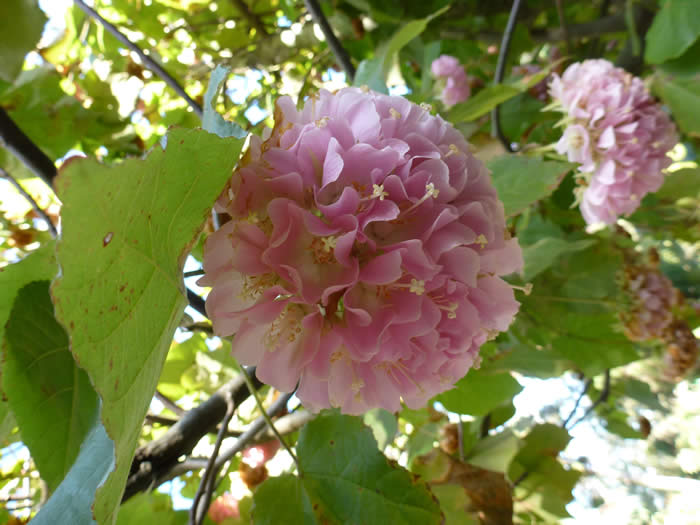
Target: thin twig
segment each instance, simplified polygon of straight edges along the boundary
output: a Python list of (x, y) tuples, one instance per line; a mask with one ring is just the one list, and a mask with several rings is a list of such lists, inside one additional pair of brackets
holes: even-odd
[(579, 419), (574, 422), (569, 429), (570, 430), (572, 429), (581, 422), (596, 408), (602, 403), (608, 399), (610, 392), (610, 371), (608, 368), (605, 372), (604, 381), (604, 385), (598, 397), (594, 402)]
[(57, 173), (56, 167), (53, 162), (15, 123), (4, 109), (0, 107), (0, 145), (5, 147), (29, 169), (46, 183), (50, 187), (52, 187), (52, 182)]
[(197, 276), (202, 275), (204, 275), (204, 270), (202, 269), (197, 269), (199, 270), (194, 270), (186, 272), (183, 273), (183, 277), (185, 278)]
[(232, 397), (229, 391), (226, 399), (227, 405), (226, 413), (222, 421), (212, 453), (209, 458), (191, 508), (190, 511), (190, 519), (189, 523), (192, 525), (200, 525), (202, 522), (210, 504), (213, 491), (214, 483), (218, 469), (215, 469), (216, 460), (228, 426), (234, 413), (235, 405)]
[(563, 6), (563, 0), (555, 0), (560, 27), (566, 44), (567, 54), (571, 54), (571, 40), (568, 29), (565, 17)]
[(562, 427), (566, 429), (569, 422), (575, 414), (583, 397), (584, 397), (590, 387), (592, 383), (592, 379), (590, 377), (585, 383), (584, 387), (582, 391), (576, 400), (575, 404), (568, 417), (562, 422)]
[(334, 32), (317, 1), (318, 0), (305, 0), (305, 4), (309, 12), (312, 16), (314, 20), (319, 26), (327, 41), (328, 45), (346, 74), (349, 83), (353, 82), (356, 71), (350, 59), (349, 55), (336, 36)]
[(57, 235), (57, 231), (55, 226), (49, 217), (30, 194), (24, 189), (18, 181), (7, 172), (4, 168), (0, 167), (0, 177), (4, 178), (10, 182), (17, 190), (31, 205), (35, 211), (46, 223), (51, 234), (54, 239)]
[[(494, 81), (495, 86), (499, 84), (503, 81), (508, 53), (513, 34), (517, 20), (518, 13), (521, 5), (521, 0), (514, 0), (503, 36), (498, 58)], [(513, 152), (514, 150), (510, 142), (504, 134), (500, 125), (500, 105), (492, 109), (492, 135), (497, 138), (508, 152)]]
[[(261, 416), (248, 426), (246, 430), (237, 440), (235, 444), (225, 451), (219, 454), (215, 467), (217, 471), (228, 461), (252, 442), (256, 436), (267, 424), (266, 418)], [(286, 407), (288, 401), (293, 395), (293, 393), (288, 393), (280, 396), (271, 406), (266, 412), (266, 415), (271, 418)]]
[(173, 401), (158, 390), (155, 391), (155, 397), (167, 408), (177, 415), (180, 416), (186, 411), (180, 407)]
[(266, 412), (255, 387), (248, 373), (245, 368), (241, 366), (241, 371), (244, 379), (262, 415), (265, 419), (268, 425), (268, 427), (273, 433), (281, 444), (290, 455), (299, 469), (298, 460), (293, 452), (276, 428), (270, 417)]
[(199, 118), (202, 118), (203, 112), (202, 107), (190, 97), (179, 83), (161, 66), (151, 58), (138, 46), (132, 42), (116, 27), (102, 17), (92, 8), (85, 4), (83, 0), (74, 0), (75, 4), (89, 16), (97, 21), (110, 33), (128, 48), (138, 55), (145, 66), (156, 74), (180, 96), (186, 101)]

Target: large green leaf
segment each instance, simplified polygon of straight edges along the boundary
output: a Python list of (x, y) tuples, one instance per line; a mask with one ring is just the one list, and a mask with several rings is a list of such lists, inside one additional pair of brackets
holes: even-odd
[(301, 525), (320, 525), (314, 513), (308, 492), (306, 491), (302, 480), (290, 474), (285, 474), (279, 477), (270, 478), (257, 488), (254, 494), (253, 521), (254, 525), (277, 525), (283, 523), (290, 523)]
[(387, 93), (386, 80), (396, 56), (401, 49), (424, 31), (431, 20), (445, 12), (450, 6), (445, 6), (427, 17), (409, 22), (393, 35), (390, 40), (379, 49), (375, 58), (361, 61), (357, 69), (353, 84), (357, 86), (366, 85), (376, 91)]
[(35, 518), (31, 521), (31, 525), (95, 525), (92, 509), (96, 491), (106, 480), (109, 474), (114, 468), (114, 446), (113, 442), (106, 433), (103, 425), (96, 416), (92, 426), (82, 445), (78, 456), (66, 477)]
[[(395, 525), (419, 523), (423, 525), (438, 524), (443, 521), (440, 509), (424, 482), (416, 479), (400, 467), (392, 466), (379, 450), (370, 430), (356, 417), (328, 414), (307, 423), (301, 431), (297, 447), (300, 475), (296, 484), (289, 481), (274, 481), (276, 489), (286, 489), (285, 493), (276, 492), (278, 501), (296, 501), (288, 504), (296, 519), (275, 519), (270, 516), (281, 516), (273, 504), (262, 501), (256, 492), (254, 513), (254, 523), (317, 523), (342, 524), (389, 523)], [(272, 492), (269, 487), (263, 493), (270, 502)], [(309, 515), (307, 499), (314, 511), (315, 517)]]
[(645, 61), (654, 64), (659, 64), (673, 58), (681, 56), (700, 36), (700, 13), (697, 2), (690, 0), (667, 0), (657, 14), (646, 36)]
[(523, 257), (524, 261), (523, 278), (525, 281), (529, 281), (551, 266), (562, 254), (577, 252), (586, 249), (597, 242), (594, 240), (586, 240), (570, 241), (563, 239), (551, 237), (547, 237), (539, 240), (534, 244), (523, 247)]
[(38, 280), (51, 280), (55, 275), (57, 269), (54, 254), (55, 242), (48, 242), (22, 260), (0, 269), (0, 342), (3, 338), (4, 329), (14, 303), (18, 291), (28, 283)]
[(483, 416), (517, 394), (522, 390), (522, 386), (509, 373), (495, 373), (478, 369), (471, 369), (464, 378), (457, 382), (452, 389), (439, 395), (435, 399), (443, 404), (446, 409), (453, 412), (475, 416)]
[(546, 161), (536, 158), (531, 158), (518, 155), (505, 155), (493, 159), (486, 165), (492, 172), (492, 178), (500, 199), (504, 203), (506, 216), (510, 216), (519, 213), (532, 204), (549, 195), (554, 191), (565, 174), (576, 166), (568, 162), (552, 161)]
[(5, 391), (20, 428), (22, 440), (28, 447), (42, 477), (53, 492), (67, 474), (77, 455), (81, 444), (95, 419), (99, 402), (85, 371), (78, 368), (68, 347), (68, 338), (62, 326), (54, 319), (53, 307), (49, 293), (49, 281), (36, 281), (23, 287), (17, 295), (6, 329), (3, 351), (4, 355), (3, 383)]
[(215, 200), (228, 178), (240, 152), (242, 140), (231, 138), (223, 139), (204, 131), (175, 129), (167, 137), (167, 149), (156, 148), (145, 160), (130, 160), (111, 168), (88, 159), (68, 163), (55, 182), (62, 204), (63, 233), (57, 249), (57, 257), (62, 271), (53, 288), (57, 317), (68, 330), (74, 355), (82, 367), (86, 369), (102, 401), (102, 420), (108, 434), (116, 444), (116, 468), (98, 492), (94, 506), (95, 517), (100, 524), (113, 524), (143, 419), (155, 389), (172, 336), (186, 304), (183, 293), (181, 271), (184, 260)]
[(700, 79), (695, 76), (687, 78), (662, 76), (660, 75), (655, 77), (652, 86), (655, 92), (670, 108), (673, 116), (680, 129), (686, 133), (695, 136), (700, 136)]
[(458, 123), (472, 121), (486, 114), (500, 104), (518, 95), (522, 90), (511, 85), (499, 84), (484, 89), (466, 101), (455, 105), (447, 114), (447, 119), (456, 124)]
[(3, 0), (0, 4), (0, 49), (0, 78), (11, 83), (21, 71), (26, 54), (34, 48), (40, 38), (47, 19), (39, 7), (37, 0)]

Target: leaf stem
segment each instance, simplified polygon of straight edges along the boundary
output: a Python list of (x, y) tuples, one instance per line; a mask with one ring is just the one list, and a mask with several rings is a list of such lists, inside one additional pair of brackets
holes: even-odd
[(239, 365), (245, 382), (259, 409), (269, 428), (292, 458), (297, 466), (297, 470), (300, 472), (298, 460), (293, 452), (276, 428), (270, 416), (265, 410), (254, 384), (246, 369), (242, 366)]

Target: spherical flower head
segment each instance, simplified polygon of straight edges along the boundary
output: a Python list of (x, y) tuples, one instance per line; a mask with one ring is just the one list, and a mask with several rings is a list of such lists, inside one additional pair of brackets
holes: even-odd
[(431, 71), (434, 76), (444, 81), (444, 86), (441, 87), (441, 93), (440, 97), (445, 106), (449, 108), (456, 104), (467, 100), (471, 92), (470, 86), (464, 69), (457, 58), (449, 55), (442, 55), (434, 60), (431, 65)]
[(295, 391), (310, 410), (339, 406), (344, 413), (359, 414), (376, 407), (399, 411), (402, 399), (409, 407), (420, 408), (433, 396), (452, 387), (478, 360), (479, 346), (508, 327), (518, 309), (511, 287), (499, 277), (522, 268), (521, 249), (505, 228), (504, 210), (483, 164), (473, 157), (463, 136), (441, 118), (401, 97), (384, 95), (360, 88), (345, 88), (333, 94), (322, 90), (299, 110), (288, 96), (277, 100), (274, 128), (265, 142), (255, 136), (217, 205), (233, 218), (208, 238), (205, 248), (203, 284), (213, 287), (205, 306), (218, 336), (233, 335), (232, 352), (244, 365), (255, 365), (258, 379), (283, 391)]
[(646, 194), (658, 190), (664, 181), (664, 170), (672, 161), (666, 154), (679, 141), (674, 124), (649, 93), (640, 78), (633, 76), (606, 60), (598, 59), (571, 64), (561, 76), (554, 74), (549, 88), (555, 107), (566, 114), (563, 121), (567, 127), (556, 147), (558, 152), (567, 154), (570, 161), (579, 163), (581, 175), (577, 179), (582, 188), (578, 191), (582, 215), (588, 224), (602, 223), (613, 224), (619, 215), (632, 213)]
[(231, 493), (225, 492), (211, 503), (208, 513), (209, 518), (216, 523), (221, 523), (228, 519), (239, 518), (240, 514), (238, 507), (238, 502)]

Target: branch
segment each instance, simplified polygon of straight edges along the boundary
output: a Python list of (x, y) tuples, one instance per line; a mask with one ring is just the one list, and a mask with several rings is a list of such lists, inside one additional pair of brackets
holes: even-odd
[(165, 407), (172, 411), (176, 415), (180, 416), (184, 414), (185, 410), (180, 407), (173, 401), (158, 390), (156, 389), (155, 395), (156, 399), (162, 403)]
[(46, 183), (50, 187), (52, 187), (52, 182), (57, 173), (56, 167), (49, 157), (45, 155), (41, 149), (29, 139), (15, 123), (6, 112), (3, 108), (0, 108), (0, 143), (5, 147), (29, 169)]
[(610, 371), (608, 368), (605, 372), (603, 389), (601, 391), (599, 396), (580, 418), (573, 423), (569, 429), (570, 430), (572, 429), (582, 421), (596, 408), (602, 403), (608, 399), (610, 392)]
[[(206, 401), (189, 411), (160, 438), (141, 447), (135, 452), (122, 501), (126, 501), (132, 496), (156, 484), (158, 480), (166, 477), (177, 464), (180, 457), (189, 454), (202, 437), (211, 432), (224, 417), (227, 410), (227, 396), (231, 397), (237, 406), (250, 395), (242, 376), (239, 375), (222, 387)], [(257, 388), (262, 385), (255, 379)]]
[[(494, 84), (497, 85), (501, 83), (504, 77), (508, 52), (517, 20), (518, 13), (521, 5), (521, 0), (514, 0), (506, 26), (500, 48), (494, 80)], [(514, 150), (509, 140), (504, 135), (500, 125), (500, 105), (492, 109), (492, 136), (497, 137), (504, 147), (509, 152), (513, 152)]]
[[(201, 481), (191, 507), (189, 516), (191, 525), (201, 525), (205, 514), (210, 505), (212, 495), (214, 488), (214, 484), (218, 471), (215, 467), (215, 461), (217, 457), (228, 426), (233, 416), (236, 405), (234, 403), (229, 392), (227, 395), (227, 410), (217, 437), (214, 448), (205, 468)], [(245, 375), (245, 369), (241, 372)], [(250, 390), (250, 384), (247, 384)]]
[(348, 79), (350, 85), (354, 79), (356, 71), (347, 52), (335, 35), (329, 23), (316, 0), (305, 0), (305, 4), (309, 12), (322, 31), (330, 48), (345, 72)]
[[(255, 420), (237, 440), (235, 444), (220, 455), (217, 459), (215, 464), (215, 468), (220, 469), (229, 460), (251, 443), (257, 434), (266, 426), (267, 422), (266, 418), (262, 416)], [(294, 393), (292, 392), (280, 396), (266, 412), (268, 417), (271, 418), (281, 411), (286, 408), (287, 403)]]
[(57, 230), (50, 218), (27, 191), (23, 188), (19, 182), (0, 166), (0, 177), (4, 178), (10, 182), (17, 190), (31, 205), (37, 214), (46, 222), (51, 235), (55, 238), (57, 235)]
[(193, 291), (188, 288), (186, 289), (187, 297), (190, 306), (203, 316), (208, 318), (206, 311), (204, 299)]
[(267, 33), (265, 26), (257, 15), (251, 11), (250, 7), (246, 4), (244, 0), (231, 0), (234, 6), (246, 20), (249, 26), (255, 29), (262, 36), (266, 35)]
[(581, 393), (578, 397), (572, 410), (569, 415), (562, 424), (562, 428), (566, 428), (568, 423), (572, 418), (576, 412), (580, 403), (582, 399), (585, 395), (590, 387), (592, 383), (592, 379), (589, 378), (585, 383), (583, 391)]
[(161, 66), (151, 58), (138, 46), (132, 42), (115, 26), (110, 23), (102, 17), (92, 8), (85, 4), (83, 0), (74, 0), (74, 3), (90, 17), (97, 21), (110, 33), (128, 48), (138, 55), (145, 66), (156, 74), (180, 96), (184, 99), (201, 120), (203, 113), (202, 107), (188, 95), (180, 84)]

